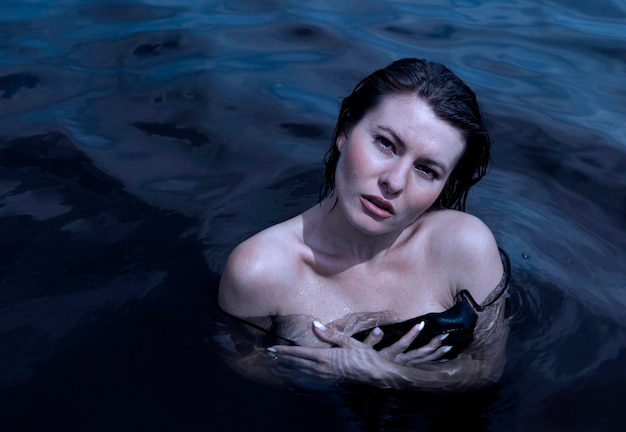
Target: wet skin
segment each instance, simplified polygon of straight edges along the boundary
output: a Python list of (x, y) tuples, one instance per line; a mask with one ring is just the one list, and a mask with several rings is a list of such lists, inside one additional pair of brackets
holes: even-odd
[[(302, 214), (265, 230), (244, 242), (233, 251), (222, 276), (219, 299), (223, 310), (240, 317), (277, 317), (283, 321), (283, 332), (301, 335), (298, 343), (319, 348), (274, 346), (280, 356), (321, 375), (348, 377), (374, 383), (417, 380), (423, 386), (429, 385), (428, 374), (407, 374), (408, 366), (431, 362), (443, 353), (442, 342), (438, 336), (426, 347), (406, 355), (402, 352), (419, 331), (416, 325), (403, 340), (380, 352), (373, 350), (377, 335), (359, 343), (335, 324), (347, 318), (381, 312), (396, 322), (431, 312), (440, 312), (454, 305), (459, 291), (466, 288), (478, 302), (484, 300), (500, 281), (503, 271), (495, 241), (489, 229), (475, 217), (456, 210), (430, 210), (466, 146), (460, 132), (436, 116), (428, 105), (414, 95), (394, 95), (386, 97), (358, 123), (340, 135), (337, 144), (341, 153), (336, 172), (336, 187), (330, 197)], [(315, 318), (323, 327), (310, 325)], [(309, 318), (283, 320), (290, 316)], [(321, 348), (332, 344), (340, 348)], [(356, 320), (354, 327), (364, 329)]]

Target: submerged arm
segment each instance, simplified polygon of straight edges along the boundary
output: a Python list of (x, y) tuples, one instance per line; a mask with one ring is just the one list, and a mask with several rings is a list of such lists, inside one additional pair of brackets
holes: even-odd
[(504, 316), (504, 300), (502, 298), (481, 313), (475, 333), (475, 340), (466, 350), (453, 359), (444, 361), (435, 361), (442, 356), (445, 342), (436, 337), (425, 347), (402, 353), (418, 333), (418, 329), (413, 329), (404, 337), (394, 345), (379, 351), (373, 348), (381, 336), (371, 335), (363, 343), (330, 327), (313, 326), (313, 330), (320, 339), (335, 346), (331, 348), (319, 348), (288, 346), (277, 346), (271, 347), (277, 356), (315, 375), (332, 379), (339, 379), (386, 388), (409, 388), (434, 391), (461, 391), (483, 387), (497, 382), (502, 373), (508, 329)]

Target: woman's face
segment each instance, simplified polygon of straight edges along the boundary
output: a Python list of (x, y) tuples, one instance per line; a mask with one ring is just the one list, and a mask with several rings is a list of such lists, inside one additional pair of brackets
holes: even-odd
[(339, 199), (338, 203), (349, 221), (361, 231), (370, 234), (380, 234), (402, 230), (412, 223), (435, 202), (465, 148), (465, 141), (460, 131), (438, 118), (426, 103), (414, 95), (400, 94), (384, 97), (379, 105), (368, 111), (364, 117), (346, 133), (340, 134), (337, 143), (341, 153), (336, 170), (335, 194)]

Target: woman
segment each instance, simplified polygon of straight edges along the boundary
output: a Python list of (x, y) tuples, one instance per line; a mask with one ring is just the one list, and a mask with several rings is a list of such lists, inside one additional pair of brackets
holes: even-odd
[[(496, 301), (507, 284), (501, 257), (492, 233), (479, 219), (464, 212), (468, 190), (485, 175), (489, 160), (490, 138), (484, 126), (474, 93), (444, 65), (423, 60), (403, 58), (368, 76), (343, 100), (331, 147), (325, 159), (324, 183), (319, 203), (298, 216), (264, 230), (239, 245), (230, 256), (221, 279), (218, 300), (223, 311), (259, 326), (290, 342), (267, 348), (272, 355), (317, 375), (372, 384), (383, 387), (455, 390), (484, 386), (498, 380), (503, 364), (507, 331), (502, 300)], [(453, 325), (465, 315), (476, 321), (461, 325), (472, 341), (463, 349), (445, 339), (459, 329), (449, 328), (440, 334), (431, 333), (425, 345), (411, 345), (425, 329), (426, 313), (452, 313)], [(419, 317), (397, 340), (380, 344), (387, 331), (385, 325), (401, 322)]]

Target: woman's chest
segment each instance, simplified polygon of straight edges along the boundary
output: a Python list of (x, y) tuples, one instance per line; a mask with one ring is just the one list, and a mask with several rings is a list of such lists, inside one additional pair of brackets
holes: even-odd
[(285, 303), (282, 305), (280, 315), (308, 315), (325, 322), (339, 320), (350, 314), (369, 312), (391, 312), (400, 320), (431, 312), (444, 310), (449, 300), (451, 290), (448, 281), (435, 272), (429, 271), (417, 265), (412, 268), (395, 265), (373, 267), (355, 266), (336, 273), (322, 274), (311, 268), (304, 269), (298, 277), (298, 283), (293, 285), (291, 295), (285, 296)]

